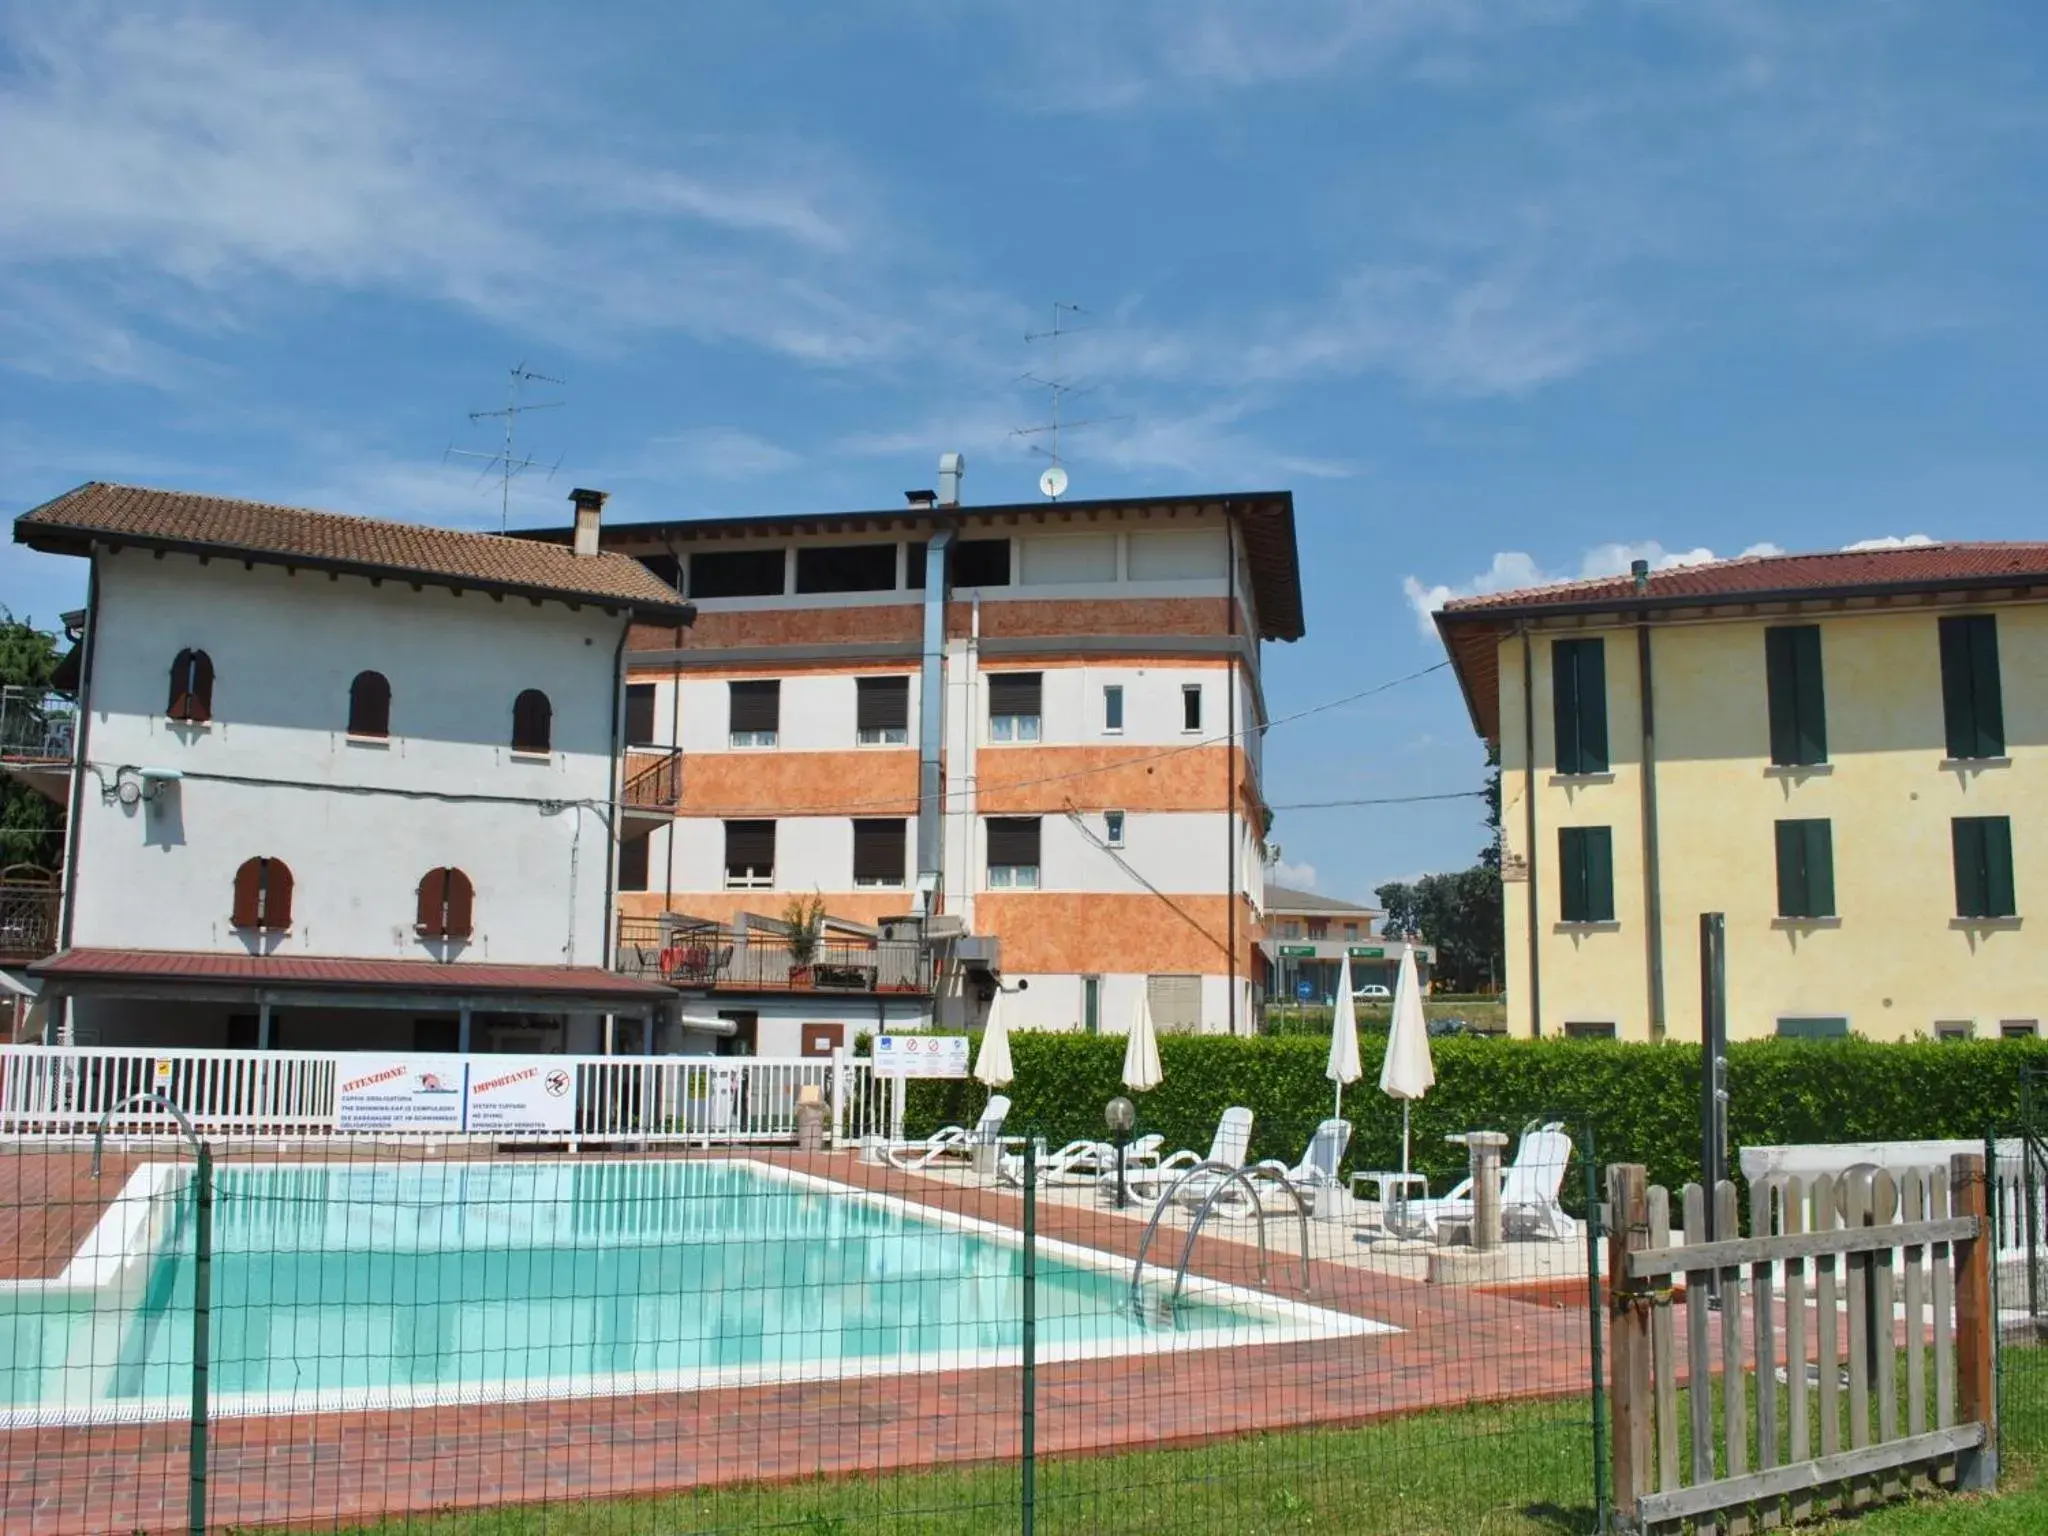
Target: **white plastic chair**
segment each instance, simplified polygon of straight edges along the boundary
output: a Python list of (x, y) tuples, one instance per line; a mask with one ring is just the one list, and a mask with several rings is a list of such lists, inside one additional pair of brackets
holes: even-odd
[[(1559, 1199), (1565, 1174), (1575, 1147), (1561, 1123), (1554, 1122), (1523, 1132), (1514, 1161), (1503, 1170), (1501, 1208), (1504, 1235), (1533, 1236), (1562, 1239), (1576, 1234), (1576, 1223), (1562, 1209)], [(1435, 1239), (1442, 1226), (1472, 1221), (1475, 1215), (1469, 1176), (1442, 1198), (1411, 1200), (1389, 1208), (1389, 1219), (1402, 1230)]]
[(888, 1162), (899, 1169), (917, 1171), (927, 1168), (947, 1156), (971, 1157), (976, 1147), (996, 1142), (1011, 1106), (1009, 1098), (1002, 1095), (992, 1095), (974, 1127), (946, 1126), (921, 1141), (887, 1149), (885, 1155)]
[[(1045, 1154), (1037, 1163), (1037, 1177), (1041, 1183), (1090, 1184), (1100, 1179), (1114, 1179), (1117, 1164), (1116, 1149), (1112, 1143), (1090, 1139), (1078, 1139)], [(1127, 1179), (1156, 1160), (1164, 1138), (1156, 1133), (1134, 1139), (1125, 1148)], [(1023, 1180), (1023, 1158), (1020, 1152), (1005, 1152), (999, 1161), (996, 1173), (1002, 1182), (1021, 1187)]]
[[(1248, 1153), (1253, 1124), (1253, 1112), (1244, 1107), (1230, 1107), (1222, 1114), (1206, 1157), (1191, 1150), (1180, 1150), (1142, 1169), (1127, 1170), (1126, 1182), (1133, 1194), (1143, 1199), (1161, 1200), (1179, 1176), (1205, 1162), (1222, 1164), (1231, 1169), (1242, 1169)], [(1219, 1173), (1209, 1172), (1180, 1181), (1175, 1196), (1181, 1204), (1196, 1204), (1208, 1197), (1224, 1179)]]
[(1299, 1191), (1307, 1194), (1339, 1188), (1339, 1170), (1353, 1132), (1351, 1123), (1338, 1118), (1330, 1118), (1318, 1123), (1300, 1161), (1291, 1167), (1274, 1158), (1256, 1163), (1253, 1172), (1282, 1176)]

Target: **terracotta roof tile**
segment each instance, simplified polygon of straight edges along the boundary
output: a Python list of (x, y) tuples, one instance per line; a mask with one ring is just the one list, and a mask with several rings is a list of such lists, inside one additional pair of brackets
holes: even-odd
[(556, 544), (185, 492), (89, 482), (22, 515), (14, 524), (17, 542), (62, 553), (82, 553), (93, 539), (123, 538), (148, 547), (220, 551), (273, 563), (296, 562), (366, 574), (389, 574), (530, 596), (621, 604), (653, 622), (675, 621), (683, 605), (679, 595), (637, 561), (616, 553), (583, 558)]
[(1639, 593), (1631, 576), (1623, 575), (1552, 584), (1454, 599), (1441, 610), (1451, 617), (1563, 605), (1631, 604), (1644, 600), (1666, 603), (1682, 599), (1740, 600), (1763, 595), (1875, 587), (1922, 588), (1961, 582), (1980, 585), (2007, 577), (2019, 583), (2048, 579), (2048, 543), (1947, 542), (1882, 549), (1745, 557), (1658, 570), (1649, 574), (1647, 590)]
[(36, 976), (55, 979), (110, 979), (247, 983), (255, 985), (385, 989), (452, 993), (524, 993), (648, 999), (673, 998), (673, 990), (665, 985), (596, 968), (407, 960), (74, 948), (38, 962), (30, 970)]

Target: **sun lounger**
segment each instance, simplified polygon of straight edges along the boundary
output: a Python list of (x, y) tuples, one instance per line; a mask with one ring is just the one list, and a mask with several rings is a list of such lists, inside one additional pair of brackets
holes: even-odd
[[(1564, 1177), (1575, 1148), (1560, 1122), (1525, 1130), (1512, 1163), (1502, 1171), (1501, 1210), (1504, 1235), (1567, 1238), (1576, 1231), (1576, 1225), (1558, 1203)], [(1401, 1232), (1437, 1240), (1444, 1226), (1470, 1223), (1476, 1216), (1469, 1177), (1442, 1198), (1412, 1200), (1388, 1208), (1389, 1224)]]
[(975, 1126), (970, 1129), (957, 1126), (944, 1127), (922, 1141), (888, 1149), (885, 1154), (888, 1162), (900, 1169), (918, 1172), (949, 1156), (971, 1157), (976, 1147), (995, 1143), (1012, 1104), (1004, 1095), (992, 1095)]

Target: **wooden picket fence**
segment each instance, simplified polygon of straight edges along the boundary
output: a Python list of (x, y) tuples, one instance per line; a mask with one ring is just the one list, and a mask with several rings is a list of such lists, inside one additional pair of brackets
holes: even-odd
[[(1712, 1191), (1715, 1220), (1709, 1226), (1706, 1190), (1686, 1185), (1675, 1231), (1670, 1196), (1634, 1164), (1608, 1168), (1614, 1510), (1619, 1530), (1747, 1532), (1851, 1509), (1918, 1489), (1991, 1487), (1996, 1478), (1993, 1314), (1984, 1158), (1958, 1156), (1949, 1167), (1894, 1175), (1874, 1168), (1812, 1179), (1778, 1178), (1751, 1186), (1749, 1237), (1742, 1236), (1736, 1188), (1724, 1181)], [(1903, 1334), (1896, 1329), (1895, 1299), (1903, 1301)]]

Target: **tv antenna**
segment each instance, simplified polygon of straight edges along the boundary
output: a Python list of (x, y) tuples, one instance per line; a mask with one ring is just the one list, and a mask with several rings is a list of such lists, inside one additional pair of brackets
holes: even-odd
[(566, 402), (559, 400), (534, 402), (523, 399), (524, 387), (534, 382), (565, 386), (565, 381), (528, 369), (523, 361), (509, 370), (507, 405), (501, 408), (471, 411), (467, 414), (472, 424), (502, 418), (504, 425), (503, 448), (487, 453), (450, 446), (443, 457), (480, 461), (479, 486), (495, 473), (500, 482), (501, 504), (501, 533), (509, 530), (509, 492), (512, 481), (529, 470), (545, 469), (545, 479), (551, 479), (561, 464), (560, 455), (552, 465), (515, 453), (515, 434), (518, 418), (528, 412), (559, 408)]
[(1048, 391), (1050, 399), (1050, 419), (1043, 423), (1012, 430), (1012, 438), (1046, 437), (1046, 443), (1030, 443), (1030, 451), (1052, 460), (1039, 479), (1039, 490), (1050, 499), (1058, 500), (1068, 488), (1069, 478), (1061, 454), (1061, 432), (1131, 419), (1125, 415), (1063, 420), (1063, 406), (1068, 399), (1092, 392), (1094, 385), (1081, 386), (1061, 374), (1061, 339), (1083, 328), (1064, 323), (1068, 317), (1088, 315), (1088, 311), (1076, 304), (1056, 300), (1052, 305), (1049, 329), (1025, 333), (1025, 342), (1051, 341), (1051, 368), (1049, 378), (1028, 372), (1020, 376), (1020, 381)]

